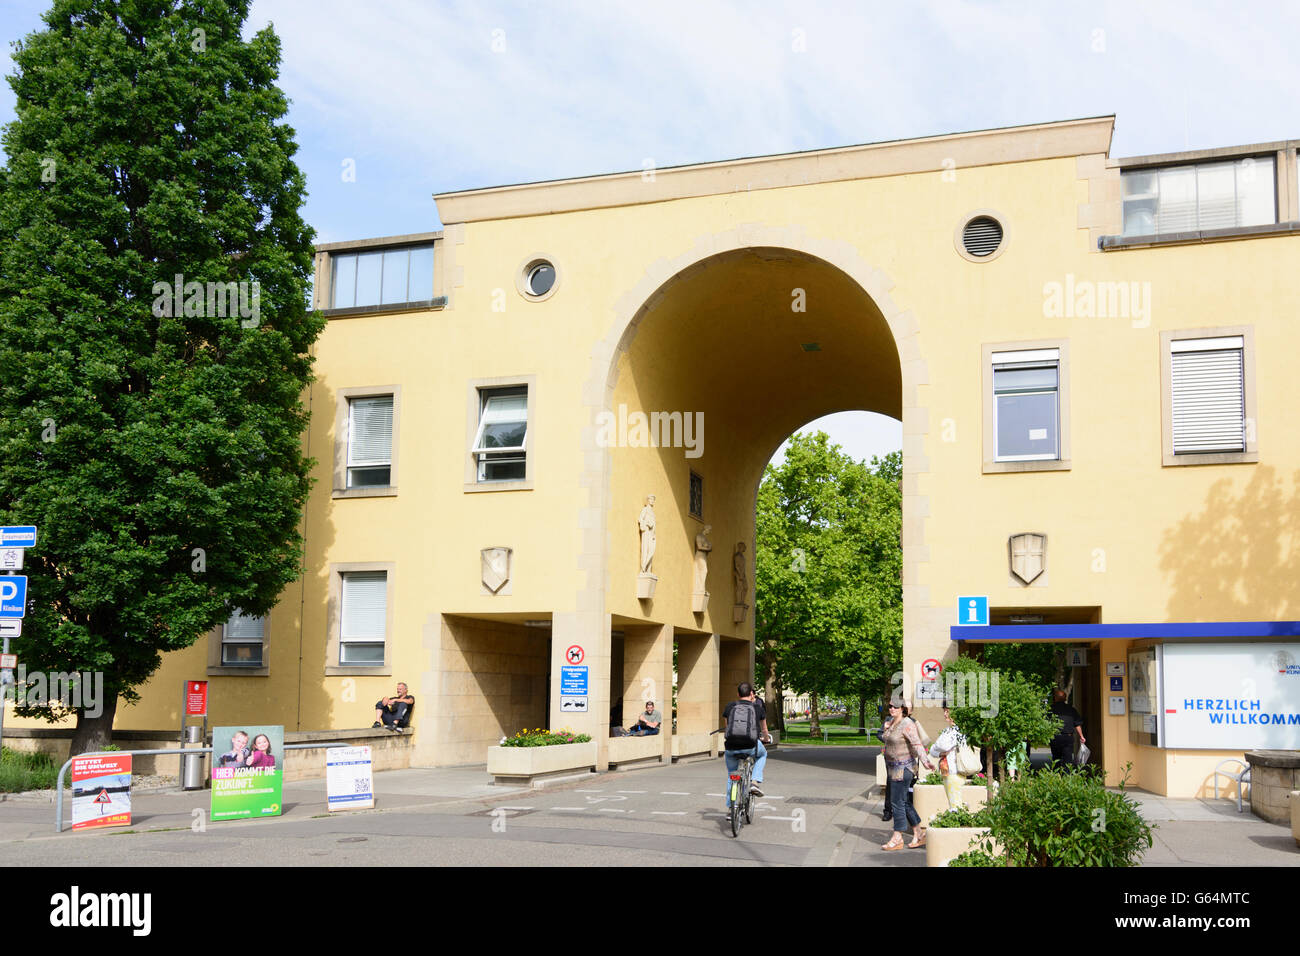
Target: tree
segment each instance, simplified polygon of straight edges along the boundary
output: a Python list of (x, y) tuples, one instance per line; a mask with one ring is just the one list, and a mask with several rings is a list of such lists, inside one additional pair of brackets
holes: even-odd
[[(759, 490), (757, 522), (756, 623), (757, 657), (765, 675), (772, 674), (778, 687), (808, 692), (813, 700), (812, 734), (818, 733), (818, 696), (830, 694), (853, 698), (883, 694), (901, 659), (901, 498), (897, 480), (882, 477), (842, 453), (824, 433), (793, 435), (780, 468), (768, 468)], [(902, 461), (897, 452), (885, 460)]]
[[(105, 701), (99, 716), (78, 710), (73, 753), (100, 748), (109, 741), (118, 699), (134, 700), (167, 651), (189, 646), (236, 609), (262, 615), (300, 571), (302, 543), (298, 525), (311, 483), (299, 441), (308, 419), (299, 399), (310, 378), (310, 349), (323, 324), (306, 306), (314, 236), (300, 216), (306, 181), (294, 163), (294, 131), (282, 122), (288, 103), (276, 86), (280, 44), (271, 28), (241, 40), (249, 0), (55, 0), (42, 29), (15, 46), (17, 118), (2, 134), (8, 161), (0, 178), (0, 518), (39, 527), (38, 544), (28, 555), (29, 609), (18, 650), (31, 670), (103, 672)], [(52, 700), (22, 710), (54, 720), (66, 711)]]

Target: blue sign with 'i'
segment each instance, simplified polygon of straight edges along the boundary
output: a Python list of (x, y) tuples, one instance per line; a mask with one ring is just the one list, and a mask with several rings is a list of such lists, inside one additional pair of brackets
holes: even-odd
[(961, 596), (958, 600), (958, 625), (989, 625), (988, 606), (988, 596)]

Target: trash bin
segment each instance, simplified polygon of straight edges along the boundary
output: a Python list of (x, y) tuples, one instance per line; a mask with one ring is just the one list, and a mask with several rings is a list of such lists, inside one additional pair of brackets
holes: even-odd
[[(182, 758), (183, 767), (182, 772), (183, 789), (187, 791), (202, 789), (204, 782), (203, 754), (187, 755)], [(187, 748), (192, 745), (203, 746), (202, 727), (196, 724), (187, 727), (183, 746)]]

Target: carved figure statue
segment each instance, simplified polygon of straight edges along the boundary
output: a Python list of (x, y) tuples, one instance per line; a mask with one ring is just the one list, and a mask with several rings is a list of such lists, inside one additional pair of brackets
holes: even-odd
[(748, 591), (747, 575), (746, 571), (747, 565), (744, 542), (738, 542), (733, 557), (733, 573), (735, 592), (734, 605), (745, 605)]
[(653, 507), (655, 502), (655, 495), (649, 495), (646, 499), (646, 504), (640, 512), (638, 523), (640, 531), (640, 543), (641, 547), (640, 566), (641, 573), (646, 574), (651, 573), (651, 567), (656, 547), (655, 518)]
[(711, 525), (705, 525), (702, 531), (695, 537), (694, 576), (694, 591), (698, 594), (706, 594), (706, 581), (708, 569), (708, 556), (713, 546), (707, 537), (711, 530)]

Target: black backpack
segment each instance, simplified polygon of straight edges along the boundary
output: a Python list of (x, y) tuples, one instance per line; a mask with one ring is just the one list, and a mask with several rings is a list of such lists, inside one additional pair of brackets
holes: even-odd
[(753, 702), (746, 700), (735, 701), (728, 718), (726, 730), (726, 739), (730, 741), (747, 743), (748, 747), (756, 746), (759, 736), (757, 710)]

